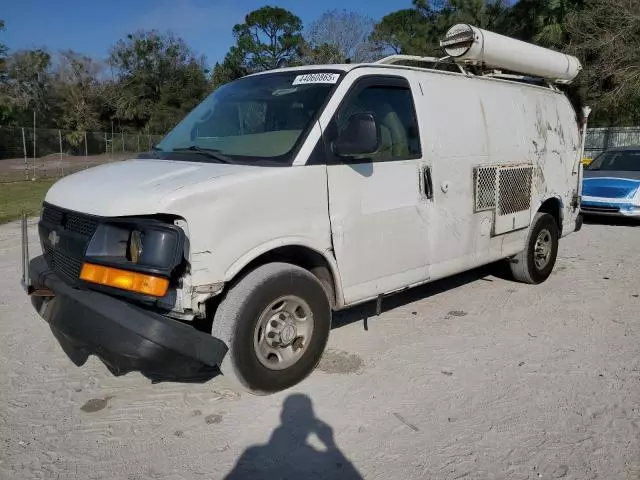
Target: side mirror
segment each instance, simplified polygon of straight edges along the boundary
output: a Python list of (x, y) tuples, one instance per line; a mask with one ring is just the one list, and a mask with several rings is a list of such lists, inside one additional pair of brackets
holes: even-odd
[(334, 153), (340, 157), (356, 157), (370, 155), (374, 153), (380, 148), (381, 142), (380, 133), (376, 122), (372, 114), (368, 113), (358, 113), (350, 117), (346, 128), (339, 136), (334, 145)]

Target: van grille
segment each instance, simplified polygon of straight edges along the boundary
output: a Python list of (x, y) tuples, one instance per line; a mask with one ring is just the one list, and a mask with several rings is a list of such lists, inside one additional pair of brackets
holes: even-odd
[(90, 237), (94, 234), (98, 224), (96, 220), (89, 216), (75, 212), (69, 212), (54, 206), (46, 204), (43, 209), (42, 214), (42, 220), (54, 227), (61, 226), (67, 230), (82, 235), (86, 237)]
[(55, 272), (62, 275), (72, 282), (79, 278), (82, 266), (82, 262), (58, 250), (51, 248), (48, 244), (44, 244), (44, 257), (49, 267)]
[[(68, 211), (49, 204), (44, 204), (41, 217), (41, 227), (40, 231), (43, 253), (48, 266), (65, 280), (71, 283), (77, 281), (80, 275), (84, 253), (89, 242), (98, 227), (98, 220), (93, 217), (81, 213)], [(59, 241), (52, 243), (50, 236), (52, 232), (61, 237)]]

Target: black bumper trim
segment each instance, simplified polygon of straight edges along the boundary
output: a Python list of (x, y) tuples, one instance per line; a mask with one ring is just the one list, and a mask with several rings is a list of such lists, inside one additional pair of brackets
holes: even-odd
[(52, 299), (32, 296), (32, 303), (50, 325), (54, 335), (69, 358), (78, 366), (83, 365), (91, 354), (98, 356), (114, 376), (120, 376), (132, 371), (138, 371), (154, 381), (170, 380), (175, 381), (207, 381), (218, 373), (218, 367), (227, 351), (227, 346), (220, 340), (190, 326), (101, 293), (75, 289), (64, 283), (48, 266), (44, 258), (40, 256), (30, 261), (29, 273), (34, 288), (46, 287), (56, 294)]

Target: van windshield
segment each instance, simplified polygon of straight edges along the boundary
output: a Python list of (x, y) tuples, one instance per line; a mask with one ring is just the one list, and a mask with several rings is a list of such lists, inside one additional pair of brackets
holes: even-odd
[(154, 156), (166, 159), (184, 159), (216, 163), (291, 165), (298, 147), (309, 131), (315, 118), (340, 78), (340, 74), (335, 72), (297, 71), (272, 73), (243, 78), (224, 85), (213, 92), (193, 110), (172, 130), (163, 139), (154, 149)]

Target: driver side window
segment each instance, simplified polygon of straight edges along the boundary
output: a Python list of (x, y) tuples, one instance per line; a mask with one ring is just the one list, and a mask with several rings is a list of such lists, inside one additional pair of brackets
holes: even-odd
[(370, 161), (385, 161), (410, 159), (419, 157), (421, 152), (419, 133), (411, 90), (405, 79), (394, 79), (390, 81), (376, 81), (366, 77), (356, 85), (334, 117), (336, 138), (345, 130), (352, 115), (360, 113), (369, 113), (373, 115), (380, 131), (381, 145), (377, 152), (370, 156)]

